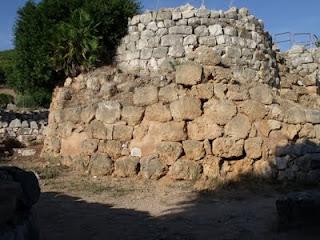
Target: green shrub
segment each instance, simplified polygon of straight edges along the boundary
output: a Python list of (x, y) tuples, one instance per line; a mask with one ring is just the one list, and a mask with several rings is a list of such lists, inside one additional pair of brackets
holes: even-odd
[(0, 94), (0, 106), (1, 108), (5, 108), (8, 104), (13, 103), (14, 103), (14, 97), (10, 95), (4, 94)]
[(30, 93), (26, 93), (22, 95), (18, 95), (16, 99), (16, 104), (18, 107), (25, 108), (35, 108), (40, 106), (49, 108), (49, 105), (51, 97), (51, 92), (46, 89), (36, 89)]
[(10, 85), (20, 92), (24, 95), (32, 95), (35, 102), (41, 102), (47, 98), (35, 99), (40, 94), (34, 94), (35, 91), (40, 92), (44, 90), (50, 91), (68, 76), (73, 76), (83, 71), (87, 71), (98, 65), (108, 63), (112, 60), (116, 48), (121, 38), (127, 33), (127, 20), (134, 15), (140, 10), (140, 3), (135, 0), (42, 0), (39, 4), (29, 0), (24, 7), (19, 10), (14, 32), (15, 36), (16, 62), (13, 73), (10, 76)]
[(8, 79), (10, 74), (12, 73), (14, 66), (15, 51), (13, 50), (7, 50), (9, 51), (4, 51), (0, 52), (0, 83), (1, 85), (6, 84), (7, 80)]

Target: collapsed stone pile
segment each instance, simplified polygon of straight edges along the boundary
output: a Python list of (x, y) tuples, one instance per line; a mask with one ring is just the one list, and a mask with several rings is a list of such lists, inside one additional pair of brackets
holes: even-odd
[[(130, 22), (130, 32), (119, 49), (122, 57), (136, 55), (120, 62), (116, 67), (104, 67), (90, 73), (67, 79), (64, 86), (56, 89), (50, 110), (49, 121), (43, 152), (43, 156), (56, 157), (64, 164), (94, 175), (113, 175), (119, 177), (129, 177), (138, 175), (150, 179), (158, 179), (166, 175), (174, 179), (232, 179), (247, 175), (253, 175), (283, 179), (310, 181), (318, 181), (320, 177), (320, 111), (315, 108), (313, 104), (300, 104), (279, 94), (279, 89), (274, 89), (268, 84), (277, 85), (277, 68), (269, 35), (263, 31), (263, 25), (244, 9), (232, 9), (225, 12), (212, 12), (207, 10), (186, 8), (162, 10), (158, 13), (149, 13), (135, 17)], [(169, 68), (162, 68), (159, 60), (176, 62)], [(152, 39), (158, 39), (157, 45), (138, 47), (143, 43), (147, 44)], [(233, 38), (250, 45), (248, 49), (235, 44)], [(183, 45), (190, 34), (196, 39), (193, 43)], [(163, 58), (156, 59), (157, 48), (163, 49)], [(152, 51), (150, 57), (144, 57), (144, 51)], [(140, 68), (134, 67), (142, 63), (147, 64)], [(166, 32), (163, 36), (156, 35), (161, 31)], [(167, 38), (176, 39), (169, 44)], [(286, 72), (282, 71), (283, 78), (287, 77)], [(197, 35), (201, 28), (204, 33)]]
[(47, 110), (24, 112), (16, 112), (4, 110), (0, 109), (0, 136), (4, 136), (15, 139), (19, 141), (24, 144), (29, 144), (34, 141), (42, 141), (44, 136), (43, 134), (48, 121), (48, 112)]

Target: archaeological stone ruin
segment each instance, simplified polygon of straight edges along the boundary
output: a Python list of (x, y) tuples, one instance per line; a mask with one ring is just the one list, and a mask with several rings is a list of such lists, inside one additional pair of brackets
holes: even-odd
[(138, 176), (148, 179), (159, 179), (166, 176), (176, 180), (219, 179), (233, 179), (248, 175), (283, 180), (292, 180), (312, 182), (320, 180), (320, 98), (317, 94), (320, 62), (320, 50), (297, 46), (285, 53), (279, 52), (273, 44), (271, 36), (265, 31), (263, 22), (250, 14), (248, 10), (232, 8), (226, 11), (213, 11), (206, 9), (197, 9), (187, 5), (176, 9), (163, 9), (156, 12), (147, 12), (129, 19), (128, 33), (118, 48), (114, 65), (103, 67), (77, 77), (66, 79), (64, 86), (56, 88), (51, 106), (42, 155), (58, 161), (79, 171), (96, 176), (111, 175), (117, 177), (131, 177)]

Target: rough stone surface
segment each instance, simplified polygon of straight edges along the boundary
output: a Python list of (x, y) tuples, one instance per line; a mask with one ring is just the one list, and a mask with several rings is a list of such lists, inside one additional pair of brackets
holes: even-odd
[(244, 140), (238, 140), (231, 138), (219, 138), (215, 140), (214, 140), (212, 144), (212, 151), (214, 155), (220, 157), (229, 159), (232, 158), (237, 158), (243, 156), (244, 150)]
[(96, 154), (91, 157), (91, 162), (90, 171), (91, 175), (96, 176), (102, 176), (111, 175), (113, 171), (113, 162), (108, 156), (99, 154)]
[(202, 80), (202, 66), (198, 64), (192, 63), (186, 63), (176, 67), (176, 82), (177, 84), (190, 85), (194, 85), (198, 83)]
[(168, 173), (171, 178), (178, 180), (195, 180), (199, 179), (201, 175), (202, 169), (201, 165), (195, 162), (189, 160), (183, 159), (178, 159), (170, 168), (169, 173)]
[(96, 113), (96, 119), (105, 123), (110, 124), (114, 123), (118, 120), (120, 120), (121, 112), (121, 107), (119, 103), (114, 101), (106, 101), (98, 104), (98, 107)]
[(205, 152), (203, 142), (194, 140), (185, 140), (187, 141), (183, 141), (183, 148), (187, 159), (194, 160), (199, 160), (205, 156)]
[(144, 178), (148, 179), (152, 179), (157, 180), (159, 179), (166, 174), (167, 168), (158, 157), (159, 156), (147, 156), (149, 157), (145, 157), (140, 160), (141, 170), (141, 174)]
[(132, 177), (137, 175), (138, 174), (140, 165), (139, 164), (139, 158), (133, 157), (124, 157), (117, 159), (114, 164), (115, 164), (115, 168), (114, 175), (118, 177)]
[(159, 154), (161, 160), (167, 164), (168, 165), (172, 165), (176, 160), (180, 158), (183, 153), (183, 148), (181, 143), (175, 142), (162, 142), (157, 146), (157, 150)]
[(170, 108), (171, 112), (172, 115), (175, 120), (192, 120), (200, 116), (202, 113), (200, 100), (192, 97), (184, 97), (170, 104)]

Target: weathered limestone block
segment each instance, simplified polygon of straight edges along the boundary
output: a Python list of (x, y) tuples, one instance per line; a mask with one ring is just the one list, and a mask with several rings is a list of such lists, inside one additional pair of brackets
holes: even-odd
[(254, 87), (249, 90), (250, 96), (253, 100), (255, 100), (264, 104), (272, 104), (273, 99), (272, 92), (270, 87), (265, 85), (259, 85), (261, 86)]
[(199, 163), (189, 160), (182, 158), (178, 160), (170, 167), (170, 169), (168, 175), (172, 178), (176, 180), (196, 180), (200, 178), (201, 176), (202, 171), (202, 167)]
[(203, 140), (207, 139), (212, 140), (222, 136), (223, 132), (223, 129), (216, 124), (217, 123), (212, 122), (210, 118), (203, 116), (193, 120), (195, 121), (188, 122), (187, 128), (188, 132), (188, 137), (193, 140)]
[(305, 112), (306, 116), (306, 121), (309, 123), (316, 124), (320, 124), (320, 111), (318, 110), (311, 110), (307, 109)]
[(202, 160), (203, 170), (203, 175), (209, 178), (210, 179), (217, 179), (221, 177), (220, 172), (220, 165), (221, 159), (217, 157), (213, 156), (207, 156)]
[(139, 158), (135, 157), (123, 157), (121, 158), (116, 160), (114, 164), (115, 168), (114, 173), (115, 176), (120, 177), (133, 177), (137, 175), (139, 171)]
[(170, 108), (171, 112), (172, 115), (175, 120), (192, 120), (198, 117), (202, 114), (201, 106), (201, 102), (199, 99), (192, 97), (186, 96), (170, 104)]
[(107, 140), (109, 141), (104, 141), (99, 143), (98, 151), (104, 153), (108, 156), (115, 160), (121, 157), (122, 147), (122, 145), (120, 141), (114, 140)]
[(94, 153), (95, 153), (98, 148), (99, 140), (95, 139), (88, 139), (84, 140), (81, 144), (81, 151), (78, 151), (89, 155), (90, 155)]
[(173, 121), (169, 122), (160, 124), (158, 129), (159, 133), (158, 137), (162, 140), (165, 141), (181, 141), (186, 139), (187, 138), (187, 134), (185, 128), (185, 123), (183, 122), (178, 122)]
[(191, 95), (200, 99), (209, 99), (213, 97), (214, 91), (214, 85), (211, 83), (203, 83), (205, 84), (200, 84), (193, 86), (190, 93), (191, 93)]
[(209, 31), (207, 27), (208, 26), (202, 26), (204, 25), (196, 27), (194, 31), (195, 35), (200, 37), (207, 36), (209, 35)]
[(185, 55), (185, 50), (183, 46), (181, 45), (174, 45), (176, 46), (171, 46), (169, 49), (168, 55), (171, 57), (175, 58), (184, 57)]
[(289, 140), (293, 140), (297, 135), (298, 137), (298, 134), (301, 129), (301, 125), (284, 124), (282, 128), (283, 133), (287, 136)]
[(262, 149), (263, 139), (260, 137), (256, 137), (254, 138), (250, 138), (245, 141), (245, 145), (244, 146), (247, 157), (248, 157), (251, 159), (259, 159), (262, 155)]
[(157, 151), (159, 154), (161, 161), (167, 164), (168, 165), (172, 165), (176, 160), (180, 158), (183, 153), (183, 151), (182, 144), (177, 142), (161, 142), (157, 147)]
[(82, 110), (80, 117), (82, 122), (86, 123), (86, 124), (93, 120), (95, 117), (96, 111), (96, 107), (92, 105), (90, 105), (88, 106)]
[(166, 20), (170, 20), (172, 19), (172, 15), (173, 15), (171, 11), (160, 11), (156, 13), (156, 19), (159, 21)]
[(102, 176), (111, 175), (113, 171), (113, 162), (107, 155), (99, 154), (95, 154), (91, 157), (90, 166), (90, 174), (94, 176)]
[(257, 127), (258, 131), (265, 137), (268, 137), (271, 131), (276, 130), (277, 130), (281, 129), (282, 125), (282, 123), (278, 121), (274, 120), (263, 120), (259, 122), (256, 127)]
[(129, 106), (124, 106), (122, 110), (121, 117), (121, 119), (127, 122), (129, 126), (130, 125), (136, 125), (140, 123), (143, 117), (144, 111), (145, 111), (143, 107)]
[(185, 35), (191, 35), (193, 31), (191, 26), (173, 26), (175, 27), (170, 27), (169, 30), (169, 34), (173, 34), (176, 35), (180, 34)]
[(183, 44), (183, 37), (180, 35), (166, 35), (161, 38), (161, 46), (168, 47), (179, 45), (182, 46)]
[(103, 101), (105, 102), (100, 102), (96, 111), (96, 119), (103, 122), (104, 123), (110, 124), (114, 123), (119, 120), (120, 120), (121, 112), (121, 107), (119, 103), (115, 101)]
[(100, 139), (103, 140), (108, 139), (112, 139), (113, 129), (114, 128), (110, 125), (106, 125), (101, 122), (102, 121), (94, 120), (89, 124), (88, 129), (89, 133), (91, 133), (92, 137), (96, 139)]
[(216, 36), (223, 35), (223, 30), (221, 25), (217, 24), (209, 26), (209, 31), (211, 35)]
[(113, 134), (113, 139), (115, 140), (126, 141), (130, 141), (132, 139), (133, 133), (133, 128), (132, 126), (122, 125), (114, 125)]
[[(199, 37), (199, 41), (200, 45), (205, 45), (203, 46), (199, 46), (202, 47), (213, 47), (217, 45), (217, 38), (213, 36), (201, 36), (203, 37)], [(221, 56), (220, 58), (220, 63), (221, 61)]]
[(259, 120), (264, 118), (266, 115), (268, 110), (266, 109), (265, 105), (259, 102), (253, 100), (249, 100), (244, 102), (240, 105), (240, 111), (247, 115), (251, 121)]
[(172, 118), (170, 110), (168, 106), (167, 106), (162, 103), (157, 103), (152, 105), (151, 105), (146, 108), (145, 115), (144, 119), (150, 121), (166, 122), (171, 120)]
[(210, 99), (209, 101), (204, 104), (204, 115), (209, 118), (212, 122), (220, 125), (224, 125), (228, 123), (237, 113), (237, 107), (230, 101)]
[(197, 48), (193, 53), (195, 61), (200, 63), (204, 65), (208, 65), (213, 66), (217, 65), (221, 63), (221, 56), (219, 52), (213, 50), (212, 48), (204, 46), (201, 46)]
[(196, 35), (188, 35), (188, 36), (184, 38), (183, 45), (188, 45), (197, 46), (198, 42), (197, 37)]
[(243, 87), (236, 85), (230, 85), (228, 88), (227, 97), (229, 100), (236, 101), (243, 101), (248, 99), (249, 97), (249, 95), (247, 89), (244, 87)]
[(153, 51), (152, 55), (154, 58), (158, 58), (159, 59), (167, 57), (168, 51), (168, 47), (157, 47), (159, 48), (154, 48)]
[(79, 107), (75, 107), (71, 108), (67, 108), (62, 111), (62, 117), (61, 115), (62, 121), (69, 121), (74, 123), (78, 123), (80, 119), (79, 117), (81, 113), (81, 108)]
[(242, 114), (240, 114), (236, 116), (229, 122), (227, 124), (225, 127), (225, 133), (226, 135), (235, 139), (245, 139), (249, 134), (249, 132), (251, 128), (251, 123), (248, 117)]
[(202, 159), (205, 155), (205, 151), (204, 149), (203, 142), (195, 140), (185, 140), (187, 141), (183, 141), (183, 148), (187, 159), (194, 160), (198, 160)]
[(136, 88), (135, 91), (133, 98), (133, 101), (135, 105), (142, 106), (150, 105), (155, 103), (158, 102), (158, 91), (157, 87), (151, 86), (146, 86), (148, 87)]
[(140, 172), (143, 177), (147, 179), (152, 179), (157, 180), (159, 179), (165, 175), (167, 171), (167, 166), (161, 161), (157, 155), (152, 155), (154, 156), (148, 156), (140, 159)]
[(218, 138), (213, 141), (212, 146), (212, 151), (214, 156), (222, 157), (227, 159), (236, 158), (243, 156), (244, 150), (244, 139), (238, 140), (231, 138), (227, 138), (223, 137), (225, 138)]
[(254, 163), (253, 168), (254, 174), (258, 177), (264, 178), (268, 178), (272, 177), (274, 173), (271, 163), (265, 160), (259, 160)]
[(299, 132), (299, 137), (302, 138), (315, 138), (315, 131), (313, 125), (309, 123), (305, 124), (304, 124)]
[(174, 101), (178, 99), (178, 91), (175, 84), (171, 84), (164, 87), (160, 88), (159, 93), (159, 100), (165, 103), (173, 102)]
[(176, 67), (176, 82), (177, 84), (190, 85), (195, 85), (200, 82), (201, 82), (202, 78), (202, 74), (203, 70), (201, 65), (189, 62), (190, 63), (185, 63), (180, 65)]
[(301, 106), (295, 105), (297, 106), (288, 106), (288, 107), (284, 109), (284, 117), (286, 122), (291, 124), (295, 124), (306, 123), (306, 116), (305, 111)]

